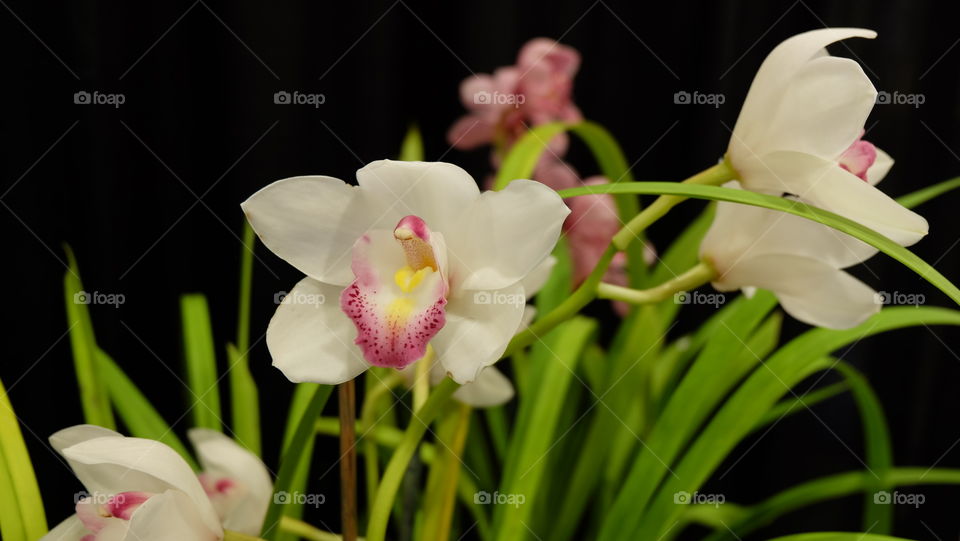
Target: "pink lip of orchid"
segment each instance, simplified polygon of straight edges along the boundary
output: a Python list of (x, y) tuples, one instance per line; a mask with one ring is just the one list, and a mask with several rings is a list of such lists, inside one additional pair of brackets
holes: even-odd
[(868, 171), (875, 163), (878, 155), (876, 147), (870, 142), (863, 140), (861, 135), (840, 157), (839, 162), (840, 167), (856, 176), (865, 182), (869, 182), (868, 177)]

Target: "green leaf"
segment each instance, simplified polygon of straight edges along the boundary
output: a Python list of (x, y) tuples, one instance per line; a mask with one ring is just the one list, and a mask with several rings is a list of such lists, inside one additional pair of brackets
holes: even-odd
[(780, 402), (764, 414), (753, 431), (757, 431), (770, 424), (776, 422), (780, 419), (796, 413), (813, 406), (849, 390), (849, 385), (843, 381), (811, 391), (801, 396), (795, 397), (790, 397)]
[(131, 436), (160, 441), (177, 451), (195, 470), (199, 469), (195, 461), (181, 441), (149, 401), (108, 354), (98, 348), (98, 369), (105, 383), (111, 400), (119, 416)]
[(240, 444), (258, 456), (261, 456), (261, 440), (258, 389), (250, 371), (246, 358), (231, 344), (227, 344), (227, 357), (229, 364), (229, 376), (231, 392), (232, 427), (234, 434), (234, 439)]
[[(292, 426), (296, 427), (285, 435), (280, 469), (275, 480), (274, 494), (291, 494), (304, 490), (296, 486), (298, 472), (301, 468), (304, 460), (308, 462), (312, 452), (315, 433), (315, 424), (333, 389), (331, 385), (304, 384), (297, 385), (297, 393), (302, 388), (312, 392), (307, 403), (302, 405), (302, 400), (295, 402), (296, 409), (292, 406), (288, 422), (288, 429)], [(286, 498), (274, 498), (268, 509), (261, 534), (264, 538), (276, 541), (282, 533), (278, 526), (282, 516), (289, 514), (285, 508), (292, 505), (286, 503)]]
[(776, 352), (737, 389), (705, 427), (678, 464), (672, 469), (674, 475), (666, 478), (644, 515), (638, 517), (637, 496), (634, 479), (635, 469), (606, 519), (600, 539), (655, 538), (681, 514), (684, 508), (673, 503), (673, 495), (681, 491), (692, 492), (699, 488), (739, 441), (753, 430), (756, 424), (781, 396), (787, 393), (800, 381), (816, 371), (829, 367), (824, 358), (830, 352), (871, 335), (890, 330), (917, 325), (960, 325), (960, 312), (934, 307), (898, 307), (883, 310), (856, 328), (844, 330), (813, 329), (796, 338)]
[(254, 249), (256, 245), (256, 235), (251, 225), (245, 220), (244, 225), (241, 258), (240, 286), (238, 299), (238, 318), (236, 346), (227, 344), (227, 352), (231, 405), (231, 421), (235, 439), (250, 451), (261, 456), (260, 418), (258, 389), (250, 371), (248, 356), (250, 349), (250, 318)]
[(818, 532), (778, 537), (768, 541), (911, 541), (906, 539), (902, 538), (864, 533), (833, 532)]
[(42, 537), (48, 530), (43, 505), (32, 464), (19, 426), (19, 422), (2, 382), (0, 382), (0, 533), (3, 539), (14, 541), (20, 540), (29, 541)]
[(70, 246), (64, 245), (69, 267), (64, 276), (64, 294), (69, 332), (84, 419), (88, 423), (112, 429), (116, 428), (106, 389), (96, 370), (97, 347), (90, 315), (87, 307), (90, 301), (90, 294), (84, 290), (79, 274), (78, 265)]
[(789, 213), (818, 222), (863, 241), (899, 261), (946, 294), (960, 305), (960, 290), (933, 267), (908, 250), (880, 234), (853, 221), (833, 213), (792, 200), (748, 191), (719, 187), (663, 182), (637, 182), (637, 183), (580, 187), (559, 192), (563, 198), (598, 193), (615, 193), (662, 194), (747, 204)]
[(960, 177), (958, 177), (929, 186), (897, 198), (897, 202), (907, 208), (913, 208), (917, 206), (955, 189), (960, 188)]
[(416, 124), (411, 124), (402, 142), (399, 157), (398, 159), (402, 161), (423, 161), (425, 155), (422, 137), (419, 129)]
[(593, 338), (597, 328), (595, 321), (579, 316), (559, 326), (545, 338), (546, 346), (534, 349), (544, 351), (533, 360), (538, 376), (538, 384), (535, 391), (520, 403), (517, 423), (510, 444), (501, 485), (503, 493), (523, 496), (528, 504), (515, 506), (498, 504), (494, 510), (494, 528), (496, 539), (525, 539), (529, 533), (524, 524), (531, 521), (530, 516), (546, 466), (545, 457), (559, 436), (555, 431), (567, 390), (573, 378), (577, 363), (583, 350)]
[(214, 343), (208, 305), (205, 297), (201, 294), (188, 294), (181, 296), (181, 309), (184, 352), (190, 403), (195, 426), (222, 431), (219, 392)]

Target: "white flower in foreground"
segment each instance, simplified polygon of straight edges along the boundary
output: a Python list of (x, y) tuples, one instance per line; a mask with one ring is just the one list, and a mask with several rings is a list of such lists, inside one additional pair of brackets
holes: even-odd
[(52, 541), (164, 541), (174, 539), (181, 541), (210, 541), (223, 539), (223, 531), (215, 509), (190, 466), (171, 448), (157, 441), (122, 436), (110, 430), (90, 425), (79, 425), (58, 432), (51, 436), (50, 443), (68, 462), (89, 495), (77, 502), (76, 514), (60, 524), (42, 539)]
[(442, 369), (460, 384), (475, 380), (482, 369), (499, 359), (521, 322), (527, 294), (522, 281), (550, 254), (559, 236), (563, 220), (569, 212), (556, 192), (530, 180), (515, 180), (503, 191), (480, 193), (476, 183), (463, 169), (444, 163), (383, 161), (373, 162), (357, 172), (358, 187), (330, 177), (296, 177), (274, 182), (242, 204), (249, 221), (266, 246), (307, 275), (282, 301), (267, 330), (267, 342), (275, 364), (290, 380), (337, 384), (355, 377), (372, 365), (401, 369), (422, 358), (431, 346)]
[[(463, 385), (454, 392), (453, 398), (467, 405), (479, 408), (494, 407), (504, 404), (513, 398), (515, 391), (511, 381), (494, 367), (490, 366), (480, 372), (476, 379)], [(531, 296), (540, 290), (546, 282), (556, 263), (556, 257), (550, 256), (521, 281), (526, 295)], [(430, 358), (431, 368), (428, 376), (432, 385), (436, 385), (447, 375), (441, 363)], [(526, 305), (518, 331), (526, 328), (532, 321), (537, 310), (531, 305)], [(417, 377), (416, 364), (400, 370), (409, 386), (413, 386)]]
[(865, 122), (875, 102), (877, 92), (859, 65), (851, 59), (830, 56), (823, 47), (850, 37), (874, 38), (876, 33), (870, 30), (851, 28), (832, 28), (812, 31), (791, 37), (776, 47), (768, 56), (756, 74), (731, 137), (727, 155), (744, 189), (776, 195), (791, 194), (813, 205), (841, 215), (869, 227), (905, 246), (915, 243), (928, 232), (927, 222), (873, 187), (886, 173), (892, 163), (890, 157), (862, 139)]
[[(855, 326), (880, 309), (874, 290), (841, 269), (860, 263), (876, 253), (876, 249), (858, 240), (818, 223), (793, 215), (748, 205), (720, 202), (717, 206), (714, 222), (701, 244), (701, 257), (716, 269), (718, 275), (712, 286), (721, 291), (744, 289), (749, 292), (754, 288), (768, 289), (775, 294), (785, 311), (797, 319), (812, 325), (840, 329)], [(734, 181), (724, 186), (736, 189), (738, 183)]]
[(188, 431), (188, 436), (195, 450), (203, 471), (199, 476), (200, 482), (217, 512), (225, 529), (255, 536), (260, 533), (273, 493), (273, 485), (270, 474), (261, 460), (254, 454), (241, 446), (231, 438), (215, 430), (196, 428)]

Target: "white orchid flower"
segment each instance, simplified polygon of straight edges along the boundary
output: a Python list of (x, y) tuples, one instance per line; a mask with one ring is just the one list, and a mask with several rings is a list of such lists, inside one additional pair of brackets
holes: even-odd
[[(801, 321), (821, 327), (843, 329), (857, 325), (880, 309), (875, 291), (841, 269), (860, 263), (878, 252), (873, 247), (821, 224), (790, 214), (747, 205), (718, 202), (713, 224), (701, 243), (701, 258), (709, 263), (718, 273), (712, 284), (719, 291), (743, 289), (749, 294), (753, 288), (767, 289), (773, 292), (786, 312)], [(729, 188), (739, 188), (738, 182), (734, 181), (724, 185)]]
[(173, 539), (188, 541), (210, 541), (223, 539), (224, 533), (215, 509), (190, 466), (171, 448), (157, 441), (126, 437), (107, 429), (90, 425), (79, 425), (55, 433), (50, 439), (51, 445), (65, 458), (87, 491), (87, 495), (78, 501), (75, 514), (50, 531), (43, 539), (51, 541), (163, 541)]
[(873, 38), (877, 34), (871, 30), (851, 28), (828, 28), (803, 33), (785, 40), (771, 52), (756, 74), (731, 137), (727, 155), (744, 189), (776, 195), (791, 194), (813, 205), (841, 215), (877, 231), (906, 247), (916, 242), (928, 232), (927, 220), (901, 206), (874, 187), (892, 165), (890, 157), (862, 139), (865, 122), (876, 100), (877, 92), (856, 61), (830, 56), (824, 48), (829, 44), (851, 37)]
[(431, 347), (442, 369), (460, 384), (475, 380), (482, 369), (499, 359), (521, 322), (527, 295), (522, 282), (550, 253), (559, 237), (563, 220), (569, 212), (558, 195), (542, 184), (518, 179), (501, 191), (480, 193), (476, 183), (463, 169), (444, 163), (383, 161), (373, 162), (357, 172), (358, 187), (330, 177), (296, 177), (275, 182), (255, 194), (242, 205), (250, 223), (266, 246), (307, 275), (283, 300), (269, 326), (266, 339), (275, 364), (290, 380), (337, 384), (352, 379), (373, 365), (401, 369), (423, 357)]
[(218, 514), (224, 529), (255, 536), (260, 533), (273, 493), (273, 485), (270, 474), (261, 460), (254, 454), (241, 446), (231, 438), (215, 430), (195, 428), (188, 431), (188, 436), (195, 450), (203, 471), (199, 475), (200, 482)]

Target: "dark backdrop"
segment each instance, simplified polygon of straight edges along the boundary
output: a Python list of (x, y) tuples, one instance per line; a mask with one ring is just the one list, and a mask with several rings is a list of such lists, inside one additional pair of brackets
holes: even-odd
[[(52, 523), (68, 515), (78, 484), (44, 445), (49, 432), (81, 421), (61, 295), (65, 241), (76, 249), (87, 290), (125, 295), (122, 307), (93, 307), (98, 342), (119, 360), (172, 423), (184, 413), (185, 391), (174, 373), (181, 365), (177, 295), (197, 290), (209, 295), (218, 344), (234, 339), (241, 200), (270, 181), (298, 174), (326, 174), (347, 179), (365, 162), (395, 155), (408, 123), (416, 120), (424, 130), (427, 158), (458, 162), (479, 177), (487, 172), (486, 152), (449, 151), (444, 131), (462, 112), (456, 87), (464, 77), (513, 62), (518, 48), (529, 38), (546, 35), (578, 48), (584, 56), (574, 95), (587, 117), (605, 125), (620, 139), (639, 179), (678, 180), (718, 160), (753, 74), (770, 48), (793, 33), (825, 26), (864, 26), (880, 31), (877, 41), (856, 40), (832, 48), (834, 54), (857, 57), (879, 90), (924, 95), (923, 106), (879, 105), (868, 122), (869, 138), (898, 159), (883, 188), (898, 195), (960, 173), (958, 115), (959, 31), (940, 3), (905, 0), (890, 2), (617, 2), (391, 2), (34, 2), (3, 0), (0, 31), (5, 82), (1, 85), (0, 226), (5, 248), (2, 377), (24, 426)], [(918, 328), (864, 340), (845, 355), (866, 372), (880, 395), (891, 424), (898, 465), (960, 466), (957, 333), (949, 328)], [(710, 488), (736, 501), (752, 502), (813, 476), (861, 467), (862, 449), (858, 417), (849, 398), (838, 398), (780, 422), (767, 436), (746, 442)], [(897, 533), (920, 539), (957, 538), (957, 489), (923, 488), (928, 502), (919, 508), (897, 507)], [(268, 463), (273, 464), (291, 385), (273, 368), (262, 340), (252, 352), (253, 371), (261, 386)], [(955, 196), (922, 207), (933, 233), (914, 249), (949, 277), (958, 277)], [(298, 272), (262, 248), (256, 262), (252, 337), (260, 337), (274, 308), (273, 295), (298, 281)], [(796, 514), (763, 533), (859, 527), (860, 498), (850, 498)], [(948, 299), (882, 255), (859, 274), (878, 289), (924, 294), (929, 303), (948, 305)], [(273, 94), (280, 90), (323, 93), (327, 102), (318, 108), (274, 105)], [(682, 90), (725, 94), (727, 103), (719, 108), (673, 104), (673, 93)], [(652, 231), (662, 245), (698, 208), (692, 203), (678, 210)], [(127, 101), (119, 107), (74, 104), (74, 92), (122, 93)], [(587, 152), (575, 145), (570, 158), (586, 175), (596, 172)], [(327, 506), (311, 517), (338, 529), (336, 506)], [(314, 480), (317, 490), (336, 494), (336, 475)], [(318, 458), (330, 461), (336, 449), (330, 439)], [(703, 314), (692, 311), (682, 318), (689, 329)]]

